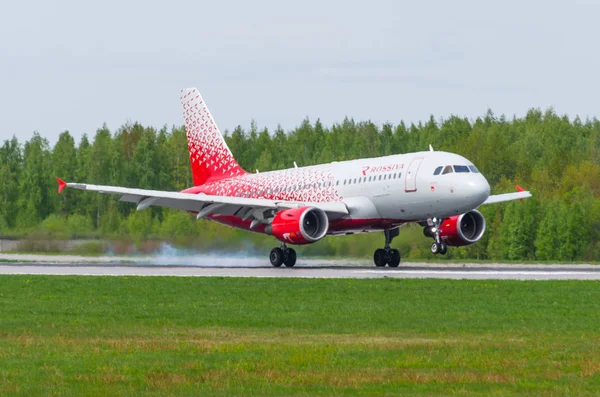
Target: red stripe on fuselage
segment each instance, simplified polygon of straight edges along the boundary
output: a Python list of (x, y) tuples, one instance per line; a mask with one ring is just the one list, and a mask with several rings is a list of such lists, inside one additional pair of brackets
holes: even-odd
[[(390, 219), (338, 219), (330, 221), (328, 234), (348, 232), (356, 232), (382, 230), (392, 228), (406, 223), (409, 221)], [(228, 226), (240, 229), (259, 233), (263, 233), (266, 225), (260, 224), (250, 230), (251, 220), (242, 220), (241, 218), (229, 215), (211, 215), (206, 218)]]

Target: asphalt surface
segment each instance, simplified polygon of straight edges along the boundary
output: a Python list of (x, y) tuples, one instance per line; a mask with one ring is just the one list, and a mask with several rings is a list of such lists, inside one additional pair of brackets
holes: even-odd
[(570, 265), (506, 264), (484, 264), (452, 263), (446, 264), (402, 263), (399, 268), (376, 268), (367, 261), (339, 260), (299, 260), (295, 268), (274, 268), (265, 264), (266, 258), (214, 257), (187, 256), (183, 257), (88, 257), (0, 254), (0, 270), (0, 274), (113, 276), (169, 276), (192, 277), (260, 277), (277, 278), (281, 277), (312, 278), (427, 278), (450, 279), (503, 279), (526, 280), (600, 280), (600, 266), (582, 264)]

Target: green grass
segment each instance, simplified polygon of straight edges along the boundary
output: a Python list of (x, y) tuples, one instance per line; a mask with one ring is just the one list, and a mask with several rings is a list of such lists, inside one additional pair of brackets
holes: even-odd
[(505, 281), (253, 279), (229, 278), (100, 277), (0, 276), (0, 395), (158, 395), (413, 395), (528, 395), (532, 396), (597, 395), (600, 391), (600, 283), (573, 281)]

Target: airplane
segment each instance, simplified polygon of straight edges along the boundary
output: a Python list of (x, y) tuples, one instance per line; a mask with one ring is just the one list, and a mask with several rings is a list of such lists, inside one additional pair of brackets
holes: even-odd
[(276, 171), (249, 173), (241, 168), (230, 151), (205, 102), (196, 87), (181, 90), (181, 102), (183, 109), (194, 186), (179, 192), (163, 191), (68, 182), (57, 178), (59, 195), (65, 187), (110, 194), (119, 194), (121, 201), (135, 203), (138, 211), (153, 206), (181, 209), (197, 215), (197, 219), (206, 219), (243, 230), (271, 235), (281, 242), (280, 246), (273, 248), (269, 256), (271, 266), (294, 267), (297, 257), (295, 250), (287, 245), (313, 244), (327, 236), (384, 231), (384, 247), (375, 250), (373, 260), (376, 267), (398, 267), (401, 260), (400, 252), (390, 246), (402, 225), (415, 222), (422, 226), (425, 236), (434, 239), (430, 249), (433, 254), (445, 254), (449, 246), (463, 246), (476, 243), (486, 231), (486, 220), (477, 208), (482, 205), (532, 197), (530, 193), (517, 186), (517, 192), (490, 196), (490, 187), (486, 179), (471, 161), (457, 154), (433, 150), (431, 146), (428, 151), (335, 162), (313, 166), (297, 167)]

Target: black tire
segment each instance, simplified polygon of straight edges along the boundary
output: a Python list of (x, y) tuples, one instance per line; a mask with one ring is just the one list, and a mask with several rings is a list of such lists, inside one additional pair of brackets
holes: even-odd
[(388, 263), (389, 267), (398, 267), (401, 261), (401, 257), (400, 252), (396, 249), (392, 249), (389, 251), (390, 257), (389, 261)]
[(375, 250), (373, 258), (374, 262), (377, 267), (384, 267), (386, 264), (386, 254), (385, 250), (381, 249), (376, 249), (378, 250)]
[(439, 252), (441, 255), (445, 255), (447, 252), (447, 244), (445, 243), (440, 243), (441, 247)]
[(284, 253), (284, 257), (283, 262), (286, 267), (293, 267), (296, 263), (297, 256), (295, 251), (294, 249), (288, 248)]
[(273, 267), (280, 267), (283, 263), (283, 250), (280, 248), (273, 248), (270, 253), (269, 259)]
[(435, 255), (435, 254), (439, 254), (441, 250), (441, 245), (436, 242), (434, 242), (431, 246), (431, 253)]

